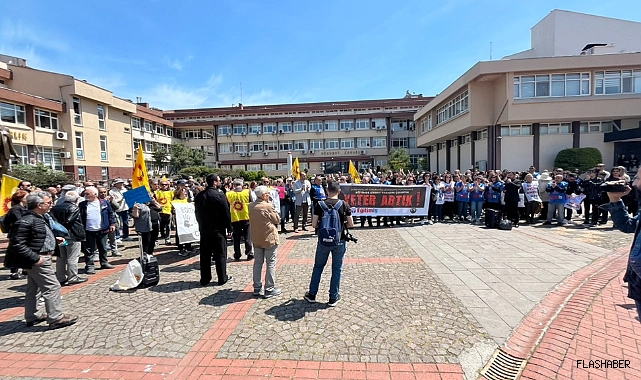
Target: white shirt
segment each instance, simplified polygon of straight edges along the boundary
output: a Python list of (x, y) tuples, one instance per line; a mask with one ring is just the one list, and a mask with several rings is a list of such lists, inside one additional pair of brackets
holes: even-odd
[(85, 227), (87, 231), (101, 231), (101, 204), (98, 199), (92, 202), (87, 202), (87, 214), (86, 227)]

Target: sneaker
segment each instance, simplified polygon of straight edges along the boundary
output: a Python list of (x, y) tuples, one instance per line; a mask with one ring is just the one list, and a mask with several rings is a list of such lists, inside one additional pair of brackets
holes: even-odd
[(116, 257), (121, 257), (123, 256), (120, 252), (116, 251), (112, 251), (112, 252), (111, 256)]
[(60, 319), (59, 320), (49, 324), (49, 330), (57, 329), (62, 328), (69, 326), (70, 326), (76, 323), (79, 317), (75, 317), (65, 316)]
[(333, 307), (337, 305), (339, 303), (341, 299), (340, 295), (337, 295), (337, 297), (333, 299), (331, 298), (329, 299), (328, 306)]
[(253, 297), (260, 297), (261, 295), (261, 291), (259, 288), (258, 290), (254, 290), (252, 294)]
[(88, 279), (86, 278), (77, 277), (77, 278), (70, 280), (64, 283), (64, 286), (69, 286), (84, 283), (88, 281)]
[(32, 321), (27, 321), (26, 324), (27, 327), (32, 327), (38, 324), (45, 322), (47, 320), (47, 316), (48, 315), (44, 314), (43, 315)]
[(552, 224), (551, 221), (547, 221), (541, 224), (545, 225), (551, 225)]
[(247, 256), (247, 261), (250, 261), (254, 259), (254, 255), (250, 254), (248, 255)]
[(182, 248), (178, 254), (179, 256), (184, 257), (188, 256), (188, 252), (187, 250), (183, 248), (183, 250)]
[(278, 288), (275, 288), (271, 291), (265, 291), (264, 296), (265, 300), (266, 299), (278, 296), (282, 294), (282, 290)]
[(167, 245), (171, 245), (171, 243), (170, 238), (166, 238), (165, 240), (165, 244)]
[(89, 275), (95, 274), (96, 272), (95, 273), (95, 268), (93, 267), (86, 267), (85, 269), (85, 273)]
[(158, 248), (159, 246), (159, 242), (156, 240), (154, 243), (154, 248)]
[(20, 280), (26, 278), (22, 273), (18, 272), (10, 274), (10, 279), (13, 280)]
[(312, 303), (316, 303), (316, 295), (313, 295), (308, 292), (306, 294), (305, 292), (304, 298), (307, 302)]
[(112, 269), (116, 267), (114, 266), (113, 265), (109, 263), (105, 263), (100, 266), (100, 269)]
[(118, 238), (114, 241), (118, 244), (122, 244), (123, 242), (121, 238)]

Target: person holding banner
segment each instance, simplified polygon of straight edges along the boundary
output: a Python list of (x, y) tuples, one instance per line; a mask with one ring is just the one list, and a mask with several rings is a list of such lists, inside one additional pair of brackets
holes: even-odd
[[(174, 203), (189, 203), (189, 198), (188, 189), (184, 186), (178, 186), (174, 193), (174, 198), (172, 202), (172, 215), (174, 219), (174, 225), (176, 225), (175, 219), (176, 217), (175, 213), (176, 211), (174, 206), (173, 208)], [(178, 255), (182, 257), (188, 256), (192, 249), (191, 243), (181, 243), (178, 232), (177, 230), (175, 236), (175, 241), (178, 247), (179, 251)]]
[(540, 207), (541, 201), (539, 190), (538, 182), (534, 181), (534, 176), (528, 173), (525, 177), (525, 181), (522, 185), (523, 191), (525, 195), (526, 211), (526, 224), (534, 224), (534, 216), (537, 211)]

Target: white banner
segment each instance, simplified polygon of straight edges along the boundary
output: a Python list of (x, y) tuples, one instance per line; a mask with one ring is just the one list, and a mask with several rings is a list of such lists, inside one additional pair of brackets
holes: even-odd
[(195, 216), (195, 209), (193, 203), (182, 203), (172, 202), (175, 211), (176, 227), (176, 233), (181, 244), (199, 242), (200, 240), (199, 226)]

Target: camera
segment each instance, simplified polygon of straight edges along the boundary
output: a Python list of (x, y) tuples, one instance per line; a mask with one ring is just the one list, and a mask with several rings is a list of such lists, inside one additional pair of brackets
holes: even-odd
[(626, 186), (624, 182), (618, 181), (609, 181), (601, 185), (602, 190), (606, 192), (620, 193), (625, 191)]
[(358, 242), (358, 238), (354, 237), (348, 230), (345, 230), (345, 240), (349, 242), (350, 241), (356, 243)]

